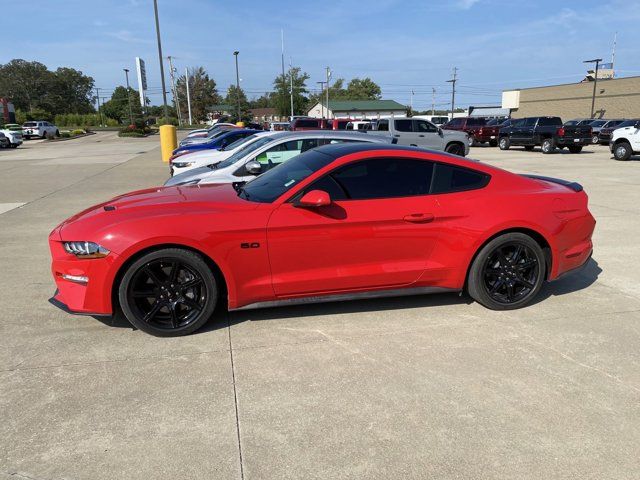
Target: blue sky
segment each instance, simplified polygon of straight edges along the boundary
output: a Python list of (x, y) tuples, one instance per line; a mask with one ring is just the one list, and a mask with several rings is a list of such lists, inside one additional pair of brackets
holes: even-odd
[[(396, 0), (370, 0), (366, 2), (350, 0), (314, 2), (289, 1), (158, 0), (164, 55), (174, 55), (176, 68), (182, 73), (186, 66), (205, 66), (222, 92), (236, 79), (232, 51), (239, 50), (241, 85), (251, 98), (271, 89), (273, 80), (281, 69), (280, 31), (284, 28), (286, 63), (292, 56), (294, 65), (310, 74), (309, 87), (318, 88), (315, 82), (324, 79), (324, 66), (331, 66), (334, 78), (370, 77), (382, 86), (383, 96), (408, 105), (412, 89), (415, 109), (430, 109), (432, 88), (436, 89), (436, 105), (445, 106), (450, 102), (450, 84), (446, 83), (455, 65), (458, 69), (457, 105), (499, 104), (501, 89), (580, 81), (586, 70), (583, 59), (599, 57), (610, 60), (614, 31), (619, 32), (615, 66), (620, 76), (640, 75), (640, 2), (632, 0), (533, 1), (471, 0), (434, 1)], [(152, 103), (160, 103), (160, 82), (152, 0), (60, 0), (53, 5), (42, 2), (20, 2), (20, 16), (3, 22), (4, 41), (0, 43), (0, 64), (15, 58), (40, 61), (49, 67), (72, 66), (95, 78), (96, 85), (108, 92), (124, 82), (124, 66), (135, 72), (134, 56), (145, 58)]]

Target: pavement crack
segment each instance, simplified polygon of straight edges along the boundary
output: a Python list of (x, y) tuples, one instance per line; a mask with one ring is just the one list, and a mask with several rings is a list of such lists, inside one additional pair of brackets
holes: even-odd
[(239, 418), (238, 399), (236, 384), (235, 370), (231, 334), (231, 326), (229, 322), (229, 317), (227, 314), (227, 328), (229, 345), (230, 361), (233, 388), (235, 412), (236, 428), (238, 447), (240, 474), (241, 480), (244, 480), (244, 472), (242, 450)]

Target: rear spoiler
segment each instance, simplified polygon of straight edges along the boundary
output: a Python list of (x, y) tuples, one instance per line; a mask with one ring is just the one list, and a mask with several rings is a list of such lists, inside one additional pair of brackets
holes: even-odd
[(526, 174), (522, 174), (522, 176), (536, 180), (540, 180), (557, 184), (564, 186), (576, 192), (579, 192), (583, 190), (583, 186), (576, 182), (572, 182), (561, 179), (550, 177), (535, 175)]

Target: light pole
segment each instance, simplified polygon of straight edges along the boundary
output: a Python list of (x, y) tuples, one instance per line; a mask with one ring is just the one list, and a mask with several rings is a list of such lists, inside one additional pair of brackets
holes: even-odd
[(329, 106), (329, 82), (331, 75), (331, 71), (329, 66), (327, 66), (326, 69), (326, 104), (327, 120), (330, 116), (329, 111), (330, 113)]
[(600, 58), (596, 58), (598, 59), (586, 60), (588, 61), (583, 61), (583, 63), (595, 63), (595, 67), (594, 82), (592, 97), (591, 112), (590, 118), (594, 118), (595, 114), (594, 110), (596, 90), (598, 75), (599, 63), (603, 60)]
[(236, 93), (237, 103), (237, 121), (239, 122), (241, 121), (240, 114), (240, 93), (239, 80), (239, 76), (238, 57), (239, 51), (234, 51), (233, 54), (235, 58), (236, 78), (236, 85), (237, 89)]
[(155, 21), (157, 37), (157, 43), (159, 59), (160, 67), (161, 80), (163, 100), (164, 112), (165, 121), (168, 122), (168, 110), (166, 94), (166, 90), (164, 72), (162, 51), (161, 42), (159, 23), (158, 12), (157, 0), (154, 0), (154, 5)]
[(126, 79), (126, 83), (128, 102), (129, 115), (130, 121), (130, 125), (134, 124), (133, 123), (133, 119), (131, 102), (130, 93), (129, 81), (128, 77), (129, 69), (125, 68), (124, 69)]

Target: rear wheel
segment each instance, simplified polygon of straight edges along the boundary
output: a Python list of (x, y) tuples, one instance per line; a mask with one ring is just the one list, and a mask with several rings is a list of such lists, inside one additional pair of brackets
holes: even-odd
[(521, 233), (508, 233), (495, 238), (482, 248), (474, 260), (469, 273), (468, 282), (468, 291), (472, 298), (487, 308), (495, 310), (507, 310), (520, 308), (530, 303), (538, 293), (542, 286), (546, 273), (546, 265), (543, 251), (539, 244), (528, 235)]
[(629, 143), (623, 141), (615, 145), (613, 152), (615, 160), (624, 161), (629, 160), (633, 152)]
[(592, 143), (594, 144), (598, 144), (599, 142), (599, 138), (597, 134), (592, 136)]
[(446, 152), (451, 154), (460, 156), (464, 157), (465, 153), (463, 145), (458, 143), (452, 143), (446, 146), (445, 150)]
[(133, 263), (126, 271), (119, 286), (118, 297), (123, 313), (133, 326), (152, 335), (164, 337), (187, 335), (200, 328), (209, 320), (217, 304), (218, 292), (216, 281), (212, 272), (202, 257), (194, 252), (173, 248), (168, 248), (148, 253)]
[(579, 153), (581, 152), (583, 147), (581, 146), (569, 146), (568, 149), (570, 153)]
[(545, 138), (542, 143), (542, 152), (545, 154), (549, 154), (554, 152), (555, 150), (555, 146), (552, 138)]
[(533, 151), (534, 147), (533, 145), (528, 145), (523, 148), (527, 151)]
[(508, 150), (510, 147), (510, 141), (508, 137), (501, 137), (499, 140), (499, 146), (500, 150)]

